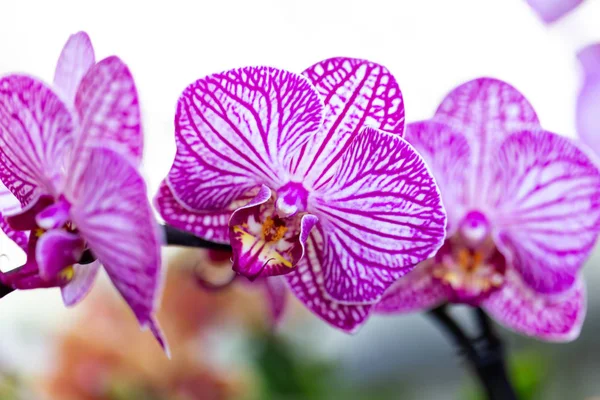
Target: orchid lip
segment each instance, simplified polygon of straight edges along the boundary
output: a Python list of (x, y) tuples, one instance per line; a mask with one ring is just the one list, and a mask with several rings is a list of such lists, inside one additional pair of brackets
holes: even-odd
[(466, 246), (460, 238), (451, 239), (445, 243), (436, 256), (437, 265), (432, 268), (433, 277), (439, 281), (446, 289), (448, 299), (453, 302), (477, 306), (492, 293), (502, 287), (505, 281), (506, 262), (503, 256), (490, 242), (486, 242), (478, 247), (474, 248)]

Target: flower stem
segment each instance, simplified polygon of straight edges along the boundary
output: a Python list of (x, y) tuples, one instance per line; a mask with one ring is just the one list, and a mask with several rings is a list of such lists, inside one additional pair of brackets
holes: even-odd
[(12, 287), (4, 285), (5, 284), (0, 283), (0, 298), (2, 298), (7, 295), (13, 292), (15, 289), (12, 288)]
[(443, 305), (429, 311), (429, 315), (439, 324), (452, 339), (459, 350), (460, 354), (465, 356), (471, 367), (479, 379), (489, 400), (517, 400), (518, 398), (511, 384), (505, 367), (504, 350), (501, 340), (494, 330), (490, 320), (483, 310), (479, 308), (475, 309), (475, 313), (480, 331), (480, 336), (475, 339), (469, 338), (457, 323), (447, 312), (447, 305)]
[(202, 248), (218, 250), (231, 251), (231, 246), (227, 244), (217, 243), (202, 239), (190, 233), (178, 229), (168, 225), (163, 225), (162, 227), (164, 231), (165, 239), (167, 245)]

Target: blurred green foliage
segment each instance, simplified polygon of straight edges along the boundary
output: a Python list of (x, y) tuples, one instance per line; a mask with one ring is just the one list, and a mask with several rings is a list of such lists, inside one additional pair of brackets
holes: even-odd
[[(551, 364), (550, 360), (539, 351), (529, 350), (510, 355), (509, 361), (509, 373), (511, 377), (511, 381), (518, 395), (520, 400), (544, 400), (543, 391), (550, 373), (549, 366)], [(471, 379), (458, 398), (462, 400), (485, 400), (486, 398), (479, 388), (478, 383)]]
[(337, 363), (330, 360), (326, 361), (314, 358), (315, 356), (299, 351), (279, 337), (272, 335), (256, 336), (253, 341), (258, 350), (255, 356), (255, 367), (262, 380), (261, 394), (259, 398), (263, 400), (303, 400), (307, 399), (316, 400), (342, 399), (349, 400), (402, 400), (402, 386), (400, 382), (389, 382), (384, 385), (363, 386), (357, 387), (340, 376)]

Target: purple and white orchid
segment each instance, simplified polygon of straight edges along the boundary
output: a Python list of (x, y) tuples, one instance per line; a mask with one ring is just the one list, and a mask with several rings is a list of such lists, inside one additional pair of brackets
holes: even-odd
[[(65, 305), (75, 305), (88, 292), (101, 264), (142, 325), (151, 329), (164, 347), (164, 342), (154, 318), (154, 313), (160, 289), (160, 238), (147, 195), (146, 186), (137, 169), (141, 159), (143, 142), (137, 91), (130, 71), (118, 57), (111, 56), (96, 63), (92, 46), (87, 34), (80, 32), (70, 37), (63, 50), (57, 65), (53, 89), (34, 77), (16, 74), (0, 78), (0, 179), (19, 201), (13, 203), (6, 193), (2, 197), (12, 210), (4, 209), (3, 228), (28, 252), (26, 265), (1, 275), (2, 283), (16, 289), (30, 289), (44, 287), (61, 287)], [(85, 253), (90, 253), (95, 261), (84, 265), (78, 264)], [(22, 239), (29, 236), (28, 244)]]
[(585, 316), (585, 287), (579, 271), (593, 247), (600, 230), (600, 173), (596, 164), (572, 141), (542, 129), (533, 108), (520, 92), (502, 81), (483, 78), (465, 83), (454, 90), (445, 98), (431, 120), (408, 125), (406, 138), (427, 160), (436, 177), (448, 215), (448, 239), (435, 257), (424, 262), (388, 290), (376, 309), (382, 313), (401, 313), (431, 308), (448, 301), (480, 306), (499, 322), (515, 331), (547, 340), (561, 341), (572, 340), (578, 336)]
[(373, 303), (379, 300), (388, 286), (438, 250), (444, 240), (446, 218), (436, 183), (419, 155), (402, 137), (404, 126), (404, 110), (401, 92), (393, 76), (381, 65), (358, 59), (332, 58), (313, 65), (301, 75), (269, 67), (246, 67), (208, 76), (191, 84), (179, 99), (175, 121), (177, 153), (173, 166), (156, 199), (157, 208), (168, 223), (207, 239), (231, 244), (233, 251), (233, 269), (251, 279), (284, 274), (290, 289), (307, 307), (327, 322), (343, 330), (352, 331), (364, 322)]

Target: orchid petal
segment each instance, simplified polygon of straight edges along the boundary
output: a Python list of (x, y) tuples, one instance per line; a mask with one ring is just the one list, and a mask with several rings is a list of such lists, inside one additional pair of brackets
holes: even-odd
[(314, 212), (320, 219), (326, 238), (321, 249), (325, 290), (332, 299), (337, 301), (366, 304), (376, 302), (391, 284), (414, 268), (418, 263), (432, 256), (442, 246), (445, 234), (446, 216), (436, 184), (423, 160), (415, 150), (399, 136), (371, 128), (365, 128), (356, 138), (347, 150), (330, 186), (314, 198)]
[(587, 47), (580, 51), (578, 56), (584, 70), (584, 79), (582, 87), (577, 100), (577, 132), (582, 141), (587, 144), (600, 155), (600, 114), (598, 111), (600, 103), (600, 44), (595, 44)]
[(492, 78), (479, 78), (460, 85), (447, 95), (438, 108), (434, 117), (435, 121), (445, 123), (458, 132), (462, 133), (467, 139), (471, 148), (472, 160), (468, 180), (469, 186), (465, 195), (471, 208), (484, 209), (487, 205), (487, 194), (495, 184), (494, 177), (489, 175), (489, 166), (493, 161), (494, 152), (510, 134), (529, 128), (539, 127), (539, 121), (532, 106), (520, 92), (507, 83)]
[(446, 291), (444, 287), (433, 275), (432, 268), (434, 264), (428, 260), (421, 263), (405, 276), (399, 279), (386, 291), (381, 300), (375, 307), (375, 311), (379, 313), (386, 314), (407, 313), (427, 310), (435, 307), (447, 301)]
[(290, 167), (293, 174), (304, 177), (305, 184), (316, 189), (331, 179), (335, 171), (334, 164), (339, 161), (352, 140), (366, 125), (402, 135), (404, 128), (404, 107), (401, 91), (395, 79), (384, 66), (365, 60), (341, 57), (328, 59), (311, 66), (303, 73), (315, 86), (325, 103), (325, 117), (318, 135), (313, 136), (291, 162)]
[(232, 203), (226, 208), (221, 210), (199, 211), (190, 210), (183, 205), (176, 199), (168, 185), (167, 181), (163, 181), (154, 200), (155, 206), (166, 223), (176, 228), (192, 233), (197, 236), (214, 242), (229, 244), (229, 220), (232, 213), (238, 208), (244, 205), (253, 198), (256, 192), (250, 191), (249, 196), (244, 195), (239, 200)]
[(22, 204), (26, 204), (34, 197), (34, 193), (38, 188), (41, 192), (55, 195), (63, 178), (66, 153), (71, 150), (73, 127), (72, 116), (60, 99), (42, 82), (30, 77), (19, 75), (9, 75), (0, 80), (0, 178)]
[(499, 190), (495, 192), (497, 217), (493, 224), (497, 231), (498, 245), (503, 247), (504, 253), (532, 289), (542, 293), (555, 293), (565, 290), (573, 284), (584, 261), (588, 258), (600, 231), (600, 172), (594, 162), (569, 139), (545, 131), (525, 132), (515, 134), (504, 142), (496, 156), (495, 173)]
[(54, 78), (54, 87), (63, 95), (63, 99), (70, 105), (73, 105), (75, 101), (75, 96), (80, 83), (84, 76), (95, 63), (95, 59), (94, 50), (89, 36), (84, 32), (79, 32), (70, 36), (61, 53), (56, 68)]
[(73, 191), (66, 194), (72, 205), (71, 214), (73, 221), (92, 252), (103, 265), (113, 283), (130, 306), (143, 327), (153, 323), (153, 314), (158, 300), (161, 282), (161, 274), (160, 239), (151, 208), (146, 196), (146, 187), (143, 179), (132, 164), (110, 149), (96, 148), (90, 150), (90, 156), (75, 183), (70, 185)]
[(75, 107), (81, 122), (75, 150), (75, 157), (86, 157), (87, 147), (92, 146), (100, 146), (109, 148), (126, 157), (137, 166), (141, 163), (143, 148), (143, 138), (137, 90), (131, 73), (126, 64), (115, 55), (102, 60), (93, 66), (81, 81), (75, 100)]
[(185, 90), (179, 100), (176, 117), (177, 155), (168, 177), (169, 184), (176, 198), (189, 208), (197, 210), (222, 209), (254, 187), (264, 184), (274, 188), (286, 180), (288, 173), (283, 168), (286, 158), (299, 149), (304, 142), (317, 131), (321, 123), (323, 106), (318, 94), (303, 76), (269, 67), (247, 67), (209, 76), (195, 82)]
[(99, 261), (95, 259), (92, 263), (83, 265), (79, 264), (74, 264), (73, 278), (65, 285), (61, 289), (63, 301), (66, 306), (69, 307), (76, 305), (88, 294), (92, 287), (101, 265)]
[(270, 309), (270, 314), (274, 325), (276, 325), (280, 322), (285, 310), (287, 302), (287, 296), (288, 290), (285, 281), (282, 277), (270, 277), (265, 279), (264, 280), (264, 284), (265, 292)]
[[(36, 259), (41, 277), (46, 280), (50, 281), (56, 279), (63, 270), (79, 261), (84, 250), (84, 242), (78, 235), (62, 230), (52, 230), (43, 234), (38, 241), (36, 248)], [(64, 279), (69, 281), (70, 278)]]
[(581, 4), (584, 0), (527, 0), (528, 3), (545, 23), (553, 23), (574, 9)]
[(366, 322), (370, 311), (371, 305), (355, 305), (338, 303), (329, 299), (325, 294), (323, 286), (324, 277), (322, 267), (323, 262), (319, 248), (323, 246), (322, 234), (314, 228), (306, 244), (306, 254), (291, 273), (285, 275), (288, 285), (297, 298), (311, 311), (330, 325), (347, 332), (354, 333)]
[(435, 179), (441, 193), (444, 206), (448, 216), (447, 236), (452, 235), (459, 225), (467, 210), (468, 200), (466, 196), (468, 183), (467, 174), (471, 167), (471, 153), (468, 141), (461, 133), (453, 130), (447, 125), (430, 121), (424, 121), (408, 124), (405, 138), (423, 158)]
[(526, 285), (515, 271), (508, 270), (505, 279), (505, 284), (500, 290), (493, 293), (483, 304), (484, 309), (496, 320), (503, 325), (517, 332), (549, 341), (570, 341), (575, 339), (579, 336), (586, 312), (585, 285), (581, 277), (577, 278), (572, 288), (560, 295), (550, 296), (537, 293)]

